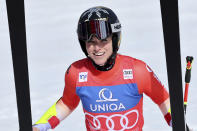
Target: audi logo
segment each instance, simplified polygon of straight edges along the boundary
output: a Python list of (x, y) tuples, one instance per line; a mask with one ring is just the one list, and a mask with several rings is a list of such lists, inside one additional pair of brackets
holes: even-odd
[[(102, 115), (100, 115), (94, 116), (86, 112), (85, 111), (85, 115), (86, 115), (93, 118), (92, 122), (91, 120), (91, 123), (89, 119), (88, 122), (91, 128), (95, 130), (100, 130), (101, 126), (101, 123), (98, 118), (105, 118), (106, 120), (105, 125), (106, 123), (107, 130), (112, 131), (124, 131), (126, 129), (130, 129), (136, 126), (137, 122), (138, 122), (139, 114), (138, 110), (132, 110), (124, 114), (114, 114), (110, 116)], [(128, 126), (129, 122), (129, 118), (126, 116), (133, 113), (137, 115), (135, 122), (130, 126)], [(113, 119), (115, 117), (120, 117), (120, 124), (122, 128), (123, 129), (117, 130), (113, 129), (115, 128), (115, 123)], [(125, 124), (124, 125), (123, 120), (125, 120)]]

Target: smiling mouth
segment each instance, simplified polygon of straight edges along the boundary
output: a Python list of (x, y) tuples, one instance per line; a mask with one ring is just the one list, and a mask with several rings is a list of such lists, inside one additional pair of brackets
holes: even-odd
[(96, 53), (92, 53), (96, 56), (102, 56), (106, 53), (104, 52), (100, 52)]

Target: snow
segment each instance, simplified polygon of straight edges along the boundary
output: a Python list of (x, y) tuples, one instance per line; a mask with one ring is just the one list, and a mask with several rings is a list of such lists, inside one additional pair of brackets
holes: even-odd
[[(119, 52), (123, 54), (135, 57), (144, 61), (151, 67), (160, 79), (167, 89), (168, 88), (163, 39), (162, 24), (161, 20), (160, 5), (159, 1), (151, 0), (147, 1), (129, 0), (104, 0), (100, 1), (92, 0), (83, 0), (83, 2), (76, 0), (71, 1), (67, 0), (56, 1), (52, 0), (43, 1), (37, 0), (26, 0), (25, 5), (27, 38), (29, 73), (31, 95), (32, 113), (32, 119), (34, 124), (48, 108), (61, 97), (64, 87), (64, 75), (66, 70), (71, 63), (81, 58), (85, 57), (81, 50), (77, 39), (76, 30), (78, 19), (82, 12), (91, 7), (101, 5), (111, 8), (118, 16), (123, 27), (121, 44)], [(11, 131), (18, 130), (18, 124), (16, 98), (15, 92), (13, 71), (8, 28), (7, 21), (6, 6), (5, 1), (0, 0), (0, 65), (0, 80), (1, 84), (0, 101), (0, 116), (1, 129)], [(197, 96), (195, 95), (197, 83), (196, 78), (197, 80), (197, 66), (195, 58), (197, 58), (195, 38), (197, 31), (197, 8), (194, 7), (197, 3), (195, 0), (188, 1), (179, 1), (180, 23), (181, 50), (183, 82), (184, 81), (185, 67), (185, 58), (188, 54), (194, 56), (194, 61), (192, 71), (192, 77), (189, 92), (187, 115), (187, 124), (195, 130), (197, 130), (197, 120), (195, 119), (197, 106)], [(144, 131), (170, 131), (171, 129), (166, 123), (158, 107), (146, 96), (144, 96), (144, 116), (145, 120)], [(84, 115), (80, 104), (76, 110), (56, 128), (57, 131), (76, 130), (85, 131)]]

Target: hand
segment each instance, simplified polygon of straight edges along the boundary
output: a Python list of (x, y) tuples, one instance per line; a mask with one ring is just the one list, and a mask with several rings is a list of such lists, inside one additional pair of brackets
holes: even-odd
[(46, 124), (37, 124), (33, 125), (33, 128), (32, 126), (33, 131), (49, 131), (47, 130), (51, 129), (51, 127), (49, 123), (44, 123)]
[(34, 130), (32, 131), (41, 131), (37, 128), (35, 127), (31, 128)]

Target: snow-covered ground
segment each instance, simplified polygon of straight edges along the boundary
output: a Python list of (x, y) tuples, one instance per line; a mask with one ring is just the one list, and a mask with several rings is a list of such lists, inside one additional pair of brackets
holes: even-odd
[[(117, 14), (121, 22), (123, 28), (122, 33), (122, 39), (119, 52), (123, 54), (132, 56), (145, 61), (155, 72), (166, 87), (168, 87), (164, 49), (160, 5), (159, 1), (151, 0), (146, 1), (132, 0), (61, 0), (57, 1), (51, 0), (26, 0), (25, 2), (28, 55), (31, 98), (33, 123), (37, 121), (44, 112), (57, 100), (61, 97), (64, 87), (64, 75), (66, 70), (71, 63), (81, 58), (85, 57), (81, 50), (77, 39), (76, 30), (78, 19), (81, 13), (91, 7), (101, 5), (109, 7)], [(11, 53), (9, 41), (9, 36), (5, 0), (0, 0), (0, 74), (0, 82), (1, 86), (0, 97), (0, 120), (1, 130), (14, 131), (18, 131), (18, 124), (16, 100), (14, 82)], [(193, 0), (188, 1), (179, 1), (180, 21), (181, 51), (182, 59), (182, 69), (183, 79), (184, 81), (185, 67), (185, 58), (187, 55), (191, 55), (197, 58), (195, 34), (197, 34), (197, 1)], [(165, 131), (172, 130), (167, 125), (159, 109), (146, 95), (144, 98), (144, 116), (145, 120), (144, 131)], [(189, 91), (187, 120), (188, 124), (197, 131), (197, 122), (196, 118), (197, 106), (197, 97), (194, 92), (197, 92), (197, 62), (194, 60), (192, 72), (192, 77)], [(81, 103), (76, 110), (55, 129), (58, 131), (85, 131), (84, 117), (81, 105)]]

